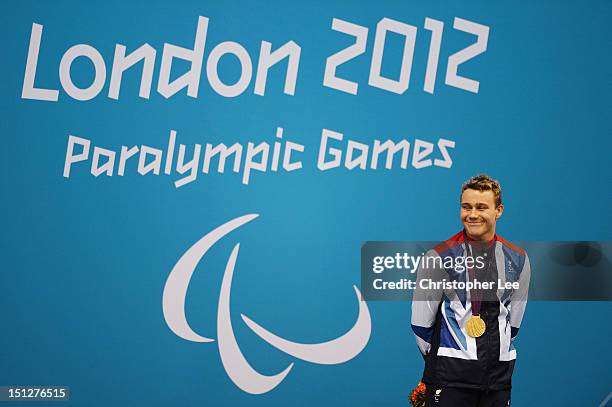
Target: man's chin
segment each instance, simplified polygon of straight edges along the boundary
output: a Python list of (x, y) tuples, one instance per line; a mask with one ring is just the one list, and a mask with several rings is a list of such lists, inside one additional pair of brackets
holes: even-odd
[(475, 240), (482, 240), (483, 236), (485, 236), (487, 231), (482, 227), (471, 227), (465, 226), (466, 233), (470, 239)]

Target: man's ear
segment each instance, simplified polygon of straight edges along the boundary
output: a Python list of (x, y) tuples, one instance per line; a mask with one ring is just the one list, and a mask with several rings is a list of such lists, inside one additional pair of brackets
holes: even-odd
[(503, 213), (504, 209), (503, 203), (496, 207), (496, 220), (500, 218)]

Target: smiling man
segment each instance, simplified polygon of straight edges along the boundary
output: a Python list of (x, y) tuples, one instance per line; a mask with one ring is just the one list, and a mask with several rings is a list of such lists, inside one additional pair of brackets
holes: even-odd
[[(428, 252), (427, 256), (446, 258), (465, 258), (460, 263), (466, 264), (466, 258), (472, 258), (473, 267), (464, 268), (440, 266), (441, 262), (430, 262), (439, 266), (430, 268), (420, 267), (417, 273), (417, 280), (447, 280), (459, 283), (459, 288), (423, 290), (418, 281), (412, 304), (412, 326), (419, 348), (425, 359), (425, 367), (422, 380), (427, 385), (426, 402), (427, 407), (506, 407), (510, 405), (511, 379), (517, 353), (513, 345), (524, 315), (530, 278), (530, 266), (526, 252), (496, 234), (497, 221), (504, 212), (500, 184), (486, 175), (479, 175), (467, 181), (462, 187), (460, 216), (464, 229)], [(473, 288), (469, 288), (468, 282), (472, 282)], [(505, 283), (514, 283), (511, 288)]]

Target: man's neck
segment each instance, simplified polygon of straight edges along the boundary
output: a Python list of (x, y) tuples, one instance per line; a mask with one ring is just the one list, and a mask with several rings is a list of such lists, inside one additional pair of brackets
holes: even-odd
[(464, 233), (467, 240), (471, 242), (482, 244), (492, 244), (496, 239), (496, 234), (494, 230), (491, 234), (487, 234), (486, 236), (480, 236), (476, 237), (470, 236), (464, 229)]

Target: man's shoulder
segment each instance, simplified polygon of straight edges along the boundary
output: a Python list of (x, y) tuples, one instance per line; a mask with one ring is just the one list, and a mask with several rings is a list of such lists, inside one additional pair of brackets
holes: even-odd
[(527, 256), (527, 254), (525, 250), (519, 246), (498, 235), (497, 236), (497, 240), (502, 246), (502, 247), (515, 253), (521, 256)]
[(434, 246), (432, 249), (435, 252), (439, 255), (441, 255), (455, 249), (455, 250), (464, 243), (464, 234), (462, 230), (460, 232)]

